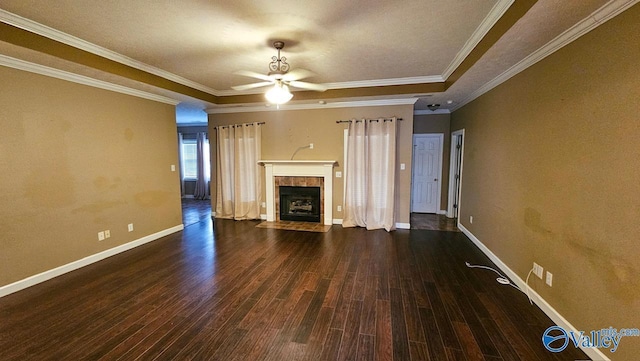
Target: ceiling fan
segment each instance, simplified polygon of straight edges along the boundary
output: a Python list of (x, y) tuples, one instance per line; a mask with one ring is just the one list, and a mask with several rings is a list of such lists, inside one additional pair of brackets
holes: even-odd
[(277, 104), (282, 104), (288, 102), (293, 96), (289, 90), (289, 86), (297, 88), (318, 91), (325, 91), (326, 87), (320, 84), (298, 81), (316, 74), (304, 69), (297, 69), (289, 71), (290, 67), (285, 56), (280, 57), (280, 52), (284, 46), (284, 42), (280, 41), (275, 41), (273, 45), (277, 51), (277, 56), (273, 56), (272, 60), (269, 64), (269, 73), (266, 75), (251, 71), (238, 71), (233, 74), (246, 76), (263, 80), (262, 82), (233, 86), (232, 89), (237, 90), (245, 90), (273, 85), (273, 87), (264, 94), (270, 103)]

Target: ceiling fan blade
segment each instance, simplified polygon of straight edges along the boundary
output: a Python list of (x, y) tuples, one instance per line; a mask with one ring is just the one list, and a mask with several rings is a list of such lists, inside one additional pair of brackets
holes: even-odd
[(244, 76), (255, 78), (267, 81), (273, 81), (273, 78), (267, 75), (258, 73), (256, 72), (244, 70), (242, 70), (234, 72), (234, 74)]
[(292, 81), (288, 83), (290, 85), (297, 88), (307, 89), (321, 92), (327, 90), (326, 86), (319, 84), (297, 81)]
[(311, 77), (316, 75), (316, 74), (310, 71), (305, 69), (298, 68), (293, 70), (292, 70), (283, 75), (283, 80), (286, 81), (293, 81), (305, 78)]
[(232, 86), (232, 89), (240, 91), (245, 90), (261, 87), (271, 85), (274, 83), (271, 81), (264, 81), (266, 82), (261, 82), (248, 84), (244, 85)]

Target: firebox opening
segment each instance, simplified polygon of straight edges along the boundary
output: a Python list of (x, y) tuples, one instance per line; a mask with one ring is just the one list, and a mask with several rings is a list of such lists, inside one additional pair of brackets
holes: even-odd
[(281, 186), (279, 186), (280, 200), (280, 220), (319, 222), (321, 221), (320, 212), (320, 187)]

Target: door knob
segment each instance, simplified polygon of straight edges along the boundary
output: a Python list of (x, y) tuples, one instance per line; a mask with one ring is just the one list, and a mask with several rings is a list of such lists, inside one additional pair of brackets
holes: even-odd
[(435, 178), (434, 181), (437, 181), (437, 178)]

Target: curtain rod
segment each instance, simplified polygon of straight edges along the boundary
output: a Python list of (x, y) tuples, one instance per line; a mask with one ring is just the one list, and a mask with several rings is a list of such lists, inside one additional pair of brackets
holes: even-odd
[[(336, 121), (336, 123), (349, 123), (353, 121), (354, 120), (338, 120), (340, 121)], [(378, 119), (384, 119), (385, 121), (389, 120), (389, 121), (393, 119), (391, 118), (379, 118), (377, 119), (368, 119), (371, 121), (376, 120), (374, 121), (378, 121)], [(395, 118), (399, 121), (401, 121), (404, 119), (402, 118)], [(355, 121), (361, 121), (359, 120), (355, 119), (357, 120)]]
[(259, 122), (257, 123), (246, 123), (230, 125), (216, 126), (215, 125), (214, 129), (232, 127), (251, 126), (254, 125), (254, 124), (261, 125), (265, 124), (265, 122)]

